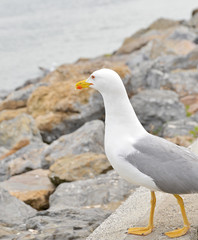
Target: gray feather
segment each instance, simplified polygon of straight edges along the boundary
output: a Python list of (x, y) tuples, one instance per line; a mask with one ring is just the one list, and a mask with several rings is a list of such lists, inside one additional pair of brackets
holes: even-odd
[(136, 167), (140, 171), (152, 178), (159, 189), (165, 192), (175, 194), (184, 194), (189, 193), (198, 192), (198, 155), (194, 154), (186, 148), (178, 146), (164, 139), (149, 134), (149, 135), (143, 138), (133, 146), (137, 151), (133, 152), (133, 153), (126, 156), (121, 156), (127, 161)]

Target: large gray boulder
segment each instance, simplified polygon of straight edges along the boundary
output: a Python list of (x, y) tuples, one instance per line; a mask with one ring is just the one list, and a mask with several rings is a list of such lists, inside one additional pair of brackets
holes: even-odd
[(42, 165), (43, 167), (47, 168), (55, 162), (55, 160), (68, 155), (72, 155), (84, 153), (89, 152), (100, 153), (104, 153), (104, 124), (102, 121), (98, 120), (93, 120), (93, 121), (85, 123), (85, 124), (74, 132), (63, 136), (58, 139), (51, 144), (44, 152), (43, 156)]
[(186, 113), (185, 114), (185, 109), (183, 104), (179, 102), (178, 97), (178, 96), (175, 92), (167, 90), (163, 90), (151, 89), (150, 90), (146, 90), (141, 92), (130, 99), (136, 113), (140, 121), (143, 125), (148, 131), (159, 131), (163, 124), (169, 121), (181, 119), (185, 117)]
[(113, 170), (106, 174), (98, 176), (94, 179), (90, 179), (72, 182), (70, 183), (64, 183), (60, 184), (54, 193), (50, 197), (50, 210), (57, 211), (65, 208), (69, 206), (72, 207), (77, 207), (98, 205), (99, 208), (103, 205), (122, 201), (126, 199), (131, 193), (135, 187), (124, 180)]
[(7, 191), (2, 188), (0, 188), (0, 213), (1, 211), (0, 218), (0, 224), (4, 224), (7, 226), (13, 226), (18, 225), (24, 223), (24, 221), (33, 216), (35, 216), (37, 211), (24, 203), (16, 198), (10, 195)]

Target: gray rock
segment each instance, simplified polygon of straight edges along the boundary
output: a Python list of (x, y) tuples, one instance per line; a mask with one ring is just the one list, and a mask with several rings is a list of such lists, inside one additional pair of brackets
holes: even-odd
[(180, 119), (185, 117), (186, 113), (185, 114), (185, 109), (183, 104), (179, 102), (178, 97), (178, 96), (175, 92), (167, 90), (163, 90), (151, 89), (150, 90), (146, 90), (141, 92), (130, 99), (136, 113), (140, 121), (143, 125), (148, 131), (157, 131), (161, 128), (164, 123), (168, 121)]
[(11, 120), (4, 121), (0, 123), (0, 146), (3, 146), (9, 149), (11, 149), (18, 143), (22, 140), (28, 140), (31, 142), (41, 142), (41, 136), (39, 131), (37, 128), (34, 120), (30, 115), (26, 114), (22, 114)]
[(196, 48), (188, 54), (187, 55), (176, 57), (178, 56), (172, 57), (172, 59), (169, 63), (169, 68), (170, 70), (179, 69), (196, 69), (198, 65), (198, 47)]
[(3, 181), (7, 179), (11, 176), (18, 174), (23, 173), (30, 170), (41, 168), (41, 166), (42, 154), (47, 145), (41, 142), (35, 142), (37, 143), (32, 143), (22, 148), (13, 154), (5, 158), (0, 161), (0, 181)]
[(192, 119), (197, 122), (198, 122), (198, 112), (196, 113), (195, 114), (191, 116), (191, 120)]
[(194, 41), (196, 37), (196, 33), (186, 26), (178, 26), (175, 30), (168, 38), (168, 39), (181, 40), (188, 40), (192, 42)]
[(142, 64), (143, 62), (151, 60), (150, 59), (150, 54), (152, 47), (152, 42), (150, 42), (143, 47), (139, 50), (131, 53), (128, 58), (130, 59), (127, 62), (127, 64), (133, 72), (133, 70), (134, 68)]
[(8, 152), (9, 150), (2, 146), (0, 148), (0, 156), (1, 156)]
[(163, 85), (165, 86), (167, 85), (171, 89), (177, 92), (180, 96), (184, 96), (188, 94), (193, 94), (198, 93), (198, 69), (197, 71), (193, 70), (191, 70), (186, 71), (179, 71), (174, 73), (174, 72), (170, 74), (169, 75), (165, 84)]
[(119, 202), (124, 200), (130, 195), (132, 191), (135, 187), (124, 180), (113, 170), (106, 174), (98, 176), (94, 179), (82, 180), (69, 183), (64, 183), (60, 184), (54, 193), (50, 197), (50, 210), (57, 211), (65, 208), (69, 206), (72, 207), (77, 207), (99, 205), (98, 208), (102, 205), (108, 204), (114, 202)]
[(164, 137), (174, 137), (179, 135), (180, 136), (190, 135), (190, 131), (192, 131), (198, 126), (198, 122), (195, 121), (191, 118), (185, 118), (183, 119), (178, 120), (174, 121), (171, 121), (163, 125), (160, 135)]
[(26, 220), (25, 224), (20, 225), (10, 228), (0, 224), (0, 236), (2, 240), (23, 240), (27, 239), (36, 240), (73, 240), (71, 239), (85, 240), (87, 236), (91, 233), (110, 215), (110, 211), (99, 209), (89, 209), (67, 208), (60, 211), (52, 212), (54, 211), (40, 211), (34, 216)]
[(0, 224), (4, 224), (8, 226), (12, 226), (21, 224), (30, 217), (36, 215), (36, 210), (32, 208), (16, 198), (12, 196), (5, 190), (1, 188), (0, 189), (0, 213), (1, 211), (0, 218)]
[(104, 153), (104, 124), (102, 121), (98, 120), (93, 120), (95, 121), (88, 122), (74, 132), (63, 136), (58, 139), (51, 144), (44, 152), (43, 156), (42, 165), (45, 169), (51, 165), (58, 159), (67, 155), (75, 154), (79, 154), (87, 152), (102, 153)]
[(44, 240), (73, 240), (71, 239), (85, 240), (88, 235), (93, 232), (95, 228), (99, 226), (110, 214), (110, 212), (106, 210), (98, 209), (81, 209), (67, 208), (60, 211), (55, 212), (49, 211), (38, 212), (36, 216), (27, 220), (26, 223), (26, 231), (23, 231), (14, 238), (17, 240), (32, 239), (37, 240), (35, 239)]
[[(127, 63), (130, 68), (132, 72), (129, 84), (128, 83), (129, 92), (136, 94), (140, 91), (146, 89), (158, 89), (163, 88), (172, 90), (177, 91), (185, 92), (191, 93), (192, 92), (197, 92), (198, 87), (192, 87), (197, 85), (198, 70), (196, 71), (198, 64), (198, 48), (197, 48), (185, 56), (178, 56), (168, 55), (159, 57), (154, 60), (148, 60), (142, 61), (141, 52), (139, 58), (141, 59), (137, 65), (138, 59), (129, 58)], [(175, 72), (172, 70), (177, 70)], [(132, 53), (131, 58), (133, 54)]]

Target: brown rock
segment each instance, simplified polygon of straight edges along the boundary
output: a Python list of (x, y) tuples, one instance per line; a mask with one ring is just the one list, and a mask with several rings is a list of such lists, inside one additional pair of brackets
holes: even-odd
[(12, 110), (9, 109), (1, 111), (0, 112), (0, 122), (4, 121), (5, 120), (9, 120), (14, 118), (24, 113), (26, 113), (26, 108), (21, 108)]
[(183, 97), (179, 100), (186, 106), (187, 112), (187, 113), (191, 115), (192, 114), (196, 113), (198, 110), (198, 94), (191, 94), (193, 95), (188, 95), (184, 97)]
[(104, 154), (98, 154), (90, 152), (86, 153), (85, 153), (78, 155), (76, 155), (66, 156), (59, 159), (50, 167), (50, 172), (49, 177), (53, 183), (57, 185), (63, 182), (68, 182), (85, 179), (89, 178), (93, 178), (98, 175), (104, 173), (108, 171), (112, 168), (109, 162)]
[(192, 17), (189, 22), (192, 27), (197, 28), (198, 28), (198, 9), (195, 9), (192, 13)]
[(155, 39), (160, 39), (162, 38), (162, 34), (160, 32), (154, 31), (149, 31), (151, 32), (147, 32), (142, 35), (139, 34), (139, 32), (130, 37), (125, 39), (122, 45), (118, 50), (116, 53), (117, 54), (128, 54), (135, 51), (140, 49), (144, 46), (150, 41), (154, 40)]
[(180, 21), (171, 20), (171, 19), (160, 18), (158, 19), (151, 24), (148, 28), (148, 29), (152, 30), (150, 29), (155, 30), (163, 30), (174, 27), (180, 25)]
[(28, 145), (30, 142), (28, 139), (22, 139), (24, 140), (19, 141), (11, 150), (0, 156), (0, 160), (1, 160), (9, 156), (10, 155), (11, 155), (20, 149)]
[(160, 41), (168, 37), (180, 23), (179, 21), (175, 21), (167, 19), (163, 19), (161, 18), (156, 21), (147, 28), (145, 29), (140, 30), (130, 37), (125, 39), (125, 40), (122, 45), (115, 54), (128, 54), (134, 51), (138, 50), (144, 46), (150, 41), (154, 40), (158, 40)]
[(103, 60), (85, 61), (74, 64), (62, 65), (43, 79), (42, 81), (51, 84), (48, 86), (42, 86), (37, 88), (32, 94), (28, 100), (27, 105), (27, 110), (35, 119), (38, 127), (42, 134), (44, 141), (51, 142), (62, 135), (73, 131), (79, 127), (85, 122), (93, 119), (102, 118), (103, 114), (101, 100), (97, 101), (99, 94), (92, 88), (80, 91), (75, 90), (75, 83), (80, 80), (87, 78), (90, 74), (97, 69), (104, 67), (112, 68), (119, 73), (123, 78), (130, 72), (128, 67), (121, 62), (110, 62), (110, 58), (108, 61)]
[(46, 83), (37, 83), (35, 84), (29, 84), (12, 92), (1, 102), (0, 103), (0, 111), (6, 109), (14, 109), (26, 107), (27, 101), (32, 92), (39, 86), (42, 85), (46, 85)]
[(193, 136), (175, 136), (177, 137), (167, 138), (166, 139), (180, 146), (182, 146), (187, 147), (191, 145), (194, 140)]
[(192, 16), (193, 16), (198, 13), (198, 8), (194, 9), (192, 12)]
[(11, 195), (16, 197), (21, 200), (30, 205), (34, 208), (38, 210), (40, 210), (48, 208), (48, 201), (50, 194), (54, 191), (54, 187), (47, 176), (48, 176), (49, 172), (48, 170), (38, 169), (23, 174), (11, 177), (10, 179), (1, 183), (0, 182), (0, 186), (7, 190)]
[(196, 45), (190, 41), (186, 40), (180, 40), (167, 39), (163, 40), (157, 40), (153, 41), (153, 44), (150, 56), (152, 60), (160, 56), (167, 55), (186, 55), (196, 48)]

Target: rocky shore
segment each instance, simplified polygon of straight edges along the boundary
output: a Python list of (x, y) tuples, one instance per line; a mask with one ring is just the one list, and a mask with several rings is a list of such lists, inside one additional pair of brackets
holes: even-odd
[(153, 23), (146, 29), (142, 29), (124, 41), (123, 45), (114, 53), (92, 59), (79, 59), (76, 63), (62, 65), (52, 72), (46, 72), (44, 77), (29, 81), (12, 92), (0, 92), (0, 211), (0, 239), (33, 240), (55, 239), (59, 240), (86, 239), (136, 188), (120, 178), (112, 169), (104, 153), (104, 106), (100, 94), (92, 89), (77, 91), (75, 87), (75, 83), (86, 78), (95, 70), (105, 67), (110, 68), (118, 72), (126, 87), (131, 102), (141, 122), (148, 131), (183, 146), (189, 146), (198, 136), (198, 10), (194, 10), (190, 20), (175, 21), (167, 19), (159, 19)]

